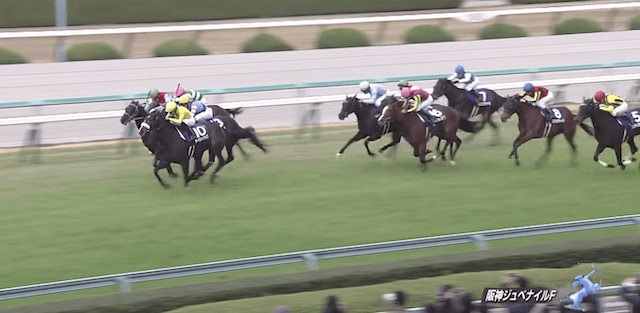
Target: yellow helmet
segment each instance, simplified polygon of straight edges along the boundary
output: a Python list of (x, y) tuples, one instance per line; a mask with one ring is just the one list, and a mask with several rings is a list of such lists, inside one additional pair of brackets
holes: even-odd
[(189, 103), (191, 99), (190, 95), (186, 94), (184, 95), (182, 95), (179, 99), (179, 103), (182, 104), (187, 104)]
[(177, 108), (177, 104), (175, 102), (171, 102), (167, 104), (165, 110), (167, 113), (171, 113), (175, 111)]

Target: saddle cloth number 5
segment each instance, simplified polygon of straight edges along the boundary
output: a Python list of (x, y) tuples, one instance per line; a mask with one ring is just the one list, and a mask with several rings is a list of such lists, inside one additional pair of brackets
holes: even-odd
[(635, 123), (640, 123), (640, 113), (637, 111), (633, 111), (632, 110), (631, 115), (633, 118)]
[(562, 115), (560, 111), (561, 110), (556, 109), (552, 109), (553, 114), (554, 112), (554, 117), (557, 119), (562, 119)]
[(429, 114), (435, 117), (441, 117), (443, 115), (442, 112), (436, 109), (432, 109), (428, 111)]
[(203, 137), (207, 135), (206, 130), (207, 129), (203, 126), (199, 125), (195, 127), (194, 128), (194, 132), (198, 138), (199, 138)]

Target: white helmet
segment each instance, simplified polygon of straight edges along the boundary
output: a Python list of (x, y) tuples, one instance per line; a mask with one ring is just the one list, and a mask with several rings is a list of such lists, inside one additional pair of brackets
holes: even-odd
[(359, 85), (360, 90), (364, 92), (366, 92), (369, 88), (370, 87), (369, 82), (365, 81), (362, 81)]

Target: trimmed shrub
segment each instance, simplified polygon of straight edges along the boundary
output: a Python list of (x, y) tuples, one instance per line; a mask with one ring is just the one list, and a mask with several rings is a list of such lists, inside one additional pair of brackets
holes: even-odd
[(629, 27), (630, 30), (640, 30), (640, 15), (636, 15), (630, 22)]
[(122, 59), (126, 57), (120, 52), (113, 47), (105, 43), (101, 42), (95, 42), (91, 43), (78, 44), (70, 48), (67, 52), (68, 61), (102, 60), (113, 59)]
[(0, 64), (15, 64), (28, 63), (28, 61), (21, 55), (12, 51), (1, 48), (0, 49)]
[(345, 28), (334, 28), (325, 30), (321, 33), (316, 46), (321, 49), (328, 48), (354, 47), (365, 46), (370, 46), (371, 42), (367, 36), (363, 33), (357, 29)]
[(596, 21), (590, 19), (580, 18), (573, 18), (556, 25), (553, 30), (554, 35), (570, 34), (585, 33), (602, 32), (606, 30)]
[(478, 35), (478, 39), (492, 39), (505, 38), (526, 37), (528, 36), (527, 32), (522, 28), (518, 26), (514, 25), (506, 24), (493, 24), (482, 28)]
[(413, 28), (406, 32), (404, 36), (404, 43), (423, 43), (438, 42), (455, 41), (455, 37), (451, 34), (445, 30), (438, 26), (430, 25), (420, 25)]
[(153, 54), (156, 57), (178, 56), (201, 55), (207, 55), (208, 51), (204, 48), (197, 44), (191, 39), (177, 39), (175, 40), (168, 41), (159, 45), (154, 49)]
[(249, 52), (257, 52), (280, 51), (285, 51), (294, 50), (294, 47), (283, 40), (270, 34), (262, 33), (243, 43), (242, 48), (242, 52), (248, 53)]

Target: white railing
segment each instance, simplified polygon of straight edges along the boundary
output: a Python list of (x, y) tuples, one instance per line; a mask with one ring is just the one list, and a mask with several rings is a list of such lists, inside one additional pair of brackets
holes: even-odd
[(143, 282), (236, 270), (303, 262), (307, 262), (310, 269), (316, 268), (316, 260), (321, 260), (409, 250), (469, 243), (477, 243), (479, 249), (487, 249), (486, 241), (516, 238), (531, 236), (555, 234), (559, 233), (625, 226), (640, 225), (640, 214), (597, 219), (494, 230), (439, 236), (352, 246), (280, 254), (200, 264), (160, 269), (71, 280), (26, 286), (10, 288), (0, 290), (0, 300), (12, 299), (117, 285), (121, 286), (124, 291), (128, 291), (131, 283)]
[[(4, 126), (56, 122), (110, 118), (120, 117), (123, 113), (122, 109), (121, 110), (109, 111), (49, 115), (5, 118), (0, 119), (0, 126)], [(316, 103), (321, 103), (341, 101), (345, 100), (345, 95), (318, 96), (310, 97), (288, 98), (250, 101), (218, 103), (218, 105), (224, 108), (236, 108), (238, 107), (249, 108)], [(592, 83), (599, 83), (636, 80), (640, 79), (640, 74), (626, 74), (622, 75), (616, 75), (573, 78), (532, 81), (535, 85), (552, 86), (559, 86)], [(482, 88), (488, 88), (496, 90), (515, 89), (520, 88), (527, 82), (513, 82), (511, 83), (490, 84), (479, 86)], [(362, 99), (367, 99), (369, 95), (358, 95)], [(431, 88), (427, 88), (427, 91), (431, 92)]]
[(0, 32), (0, 39), (42, 37), (62, 37), (96, 35), (130, 34), (147, 33), (197, 31), (226, 30), (254, 28), (266, 28), (308, 26), (320, 26), (346, 24), (375, 23), (441, 19), (455, 18), (467, 22), (481, 22), (497, 16), (566, 12), (610, 9), (608, 10), (636, 8), (640, 7), (640, 2), (596, 4), (535, 8), (531, 8), (461, 12), (441, 13), (367, 17), (323, 19), (283, 21), (212, 24), (172, 26), (129, 27), (117, 28), (93, 29), (42, 31), (30, 31)]

